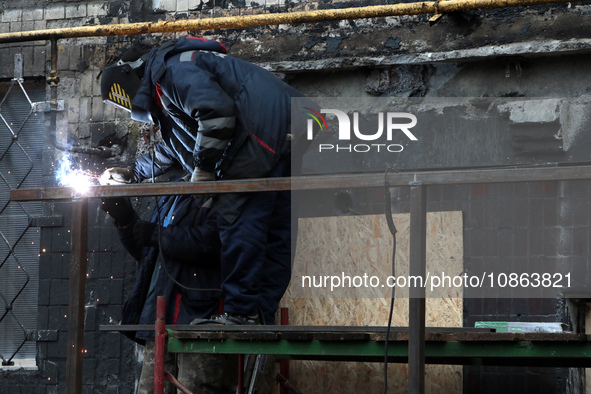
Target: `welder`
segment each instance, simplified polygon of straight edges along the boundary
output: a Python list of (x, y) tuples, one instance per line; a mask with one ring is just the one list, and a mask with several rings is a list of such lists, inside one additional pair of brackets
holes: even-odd
[[(208, 318), (219, 311), (219, 288), (221, 281), (219, 268), (220, 244), (217, 228), (217, 214), (210, 208), (211, 200), (190, 195), (171, 195), (158, 198), (150, 220), (142, 220), (135, 211), (128, 198), (118, 197), (104, 198), (101, 208), (113, 218), (123, 247), (138, 261), (133, 288), (126, 299), (121, 315), (121, 325), (145, 325), (154, 324), (158, 296), (164, 296), (166, 301), (165, 320), (166, 325), (189, 324), (196, 318)], [(172, 354), (165, 352), (165, 369), (191, 391), (205, 394), (235, 393), (235, 385), (226, 369), (227, 357), (223, 355), (193, 354)], [(127, 337), (144, 346), (142, 367), (137, 388), (137, 394), (154, 393), (154, 362), (155, 358), (154, 331), (122, 331)], [(137, 167), (150, 172), (151, 155), (147, 154), (137, 160)], [(163, 145), (158, 145), (156, 149), (161, 157), (168, 157), (174, 161), (172, 153)], [(165, 393), (177, 393), (176, 388), (168, 382), (165, 386)], [(169, 180), (179, 180), (180, 176), (176, 174)]]
[[(157, 124), (160, 128), (164, 141), (190, 174), (192, 182), (267, 177), (290, 177), (292, 170), (292, 154), (303, 152), (308, 142), (305, 137), (305, 127), (292, 127), (291, 99), (303, 95), (266, 70), (251, 63), (226, 55), (226, 48), (217, 41), (191, 37), (183, 37), (168, 42), (143, 54), (132, 51), (124, 54), (119, 61), (105, 68), (102, 74), (101, 87), (104, 101), (131, 112), (132, 120)], [(214, 208), (219, 214), (218, 224), (222, 246), (221, 259), (223, 313), (213, 316), (212, 320), (221, 324), (274, 324), (277, 307), (291, 278), (292, 247), (297, 229), (291, 227), (291, 193), (286, 191), (275, 192), (218, 194), (214, 200)], [(102, 175), (102, 183), (107, 184), (139, 182), (149, 177), (134, 165), (130, 168), (111, 168)], [(167, 171), (169, 162), (156, 157), (154, 167), (157, 176)]]

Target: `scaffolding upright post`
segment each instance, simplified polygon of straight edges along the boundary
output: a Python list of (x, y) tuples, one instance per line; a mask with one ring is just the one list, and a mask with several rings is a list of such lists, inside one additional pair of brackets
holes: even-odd
[[(289, 360), (282, 360), (278, 363), (280, 364), (280, 374), (287, 382), (290, 378), (289, 374), (290, 368)], [(280, 319), (281, 325), (289, 325), (289, 312), (288, 308), (280, 308)], [(280, 394), (288, 394), (288, 389), (283, 383), (280, 387)]]
[(155, 337), (154, 370), (154, 394), (164, 394), (164, 363), (166, 348), (166, 341), (165, 314), (165, 297), (161, 296), (157, 296), (157, 308), (155, 324)]
[(72, 200), (71, 231), (71, 243), (72, 247), (70, 260), (69, 296), (68, 319), (68, 345), (66, 367), (66, 394), (81, 394), (83, 359), (83, 344), (85, 301), (85, 283), (87, 252), (87, 222), (88, 202), (86, 198)]
[[(415, 286), (409, 288), (409, 348), (408, 352), (409, 374), (409, 393), (416, 394), (423, 394), (425, 390), (425, 288), (417, 280)], [(426, 193), (425, 186), (416, 185), (411, 187), (410, 196), (410, 228), (409, 273), (411, 277), (426, 278)]]

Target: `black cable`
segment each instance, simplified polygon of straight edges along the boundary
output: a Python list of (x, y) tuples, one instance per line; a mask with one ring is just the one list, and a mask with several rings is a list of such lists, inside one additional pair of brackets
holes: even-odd
[[(392, 262), (392, 277), (395, 277), (395, 266), (396, 244), (396, 236), (397, 230), (392, 218), (391, 201), (391, 195), (387, 180), (387, 174), (390, 169), (387, 166), (384, 176), (385, 198), (385, 215), (389, 230), (393, 237)], [(388, 352), (389, 338), (393, 314), (395, 295), (395, 288), (393, 285), (392, 289), (390, 307), (385, 341), (384, 350), (384, 394), (387, 394), (388, 384)]]

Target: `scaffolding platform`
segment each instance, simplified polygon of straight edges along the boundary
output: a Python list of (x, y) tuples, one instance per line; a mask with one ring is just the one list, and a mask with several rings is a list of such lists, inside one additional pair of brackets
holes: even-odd
[[(277, 360), (314, 360), (384, 362), (387, 327), (351, 326), (222, 326), (213, 325), (179, 325), (167, 328), (168, 338), (167, 348), (170, 353), (260, 354), (274, 355)], [(563, 367), (591, 367), (591, 336), (573, 333), (502, 333), (489, 329), (426, 327), (425, 340), (425, 364), (483, 365)], [(407, 363), (409, 350), (409, 327), (391, 327), (388, 339), (388, 361), (394, 363)], [(155, 325), (100, 326), (101, 331), (146, 331), (155, 329)]]

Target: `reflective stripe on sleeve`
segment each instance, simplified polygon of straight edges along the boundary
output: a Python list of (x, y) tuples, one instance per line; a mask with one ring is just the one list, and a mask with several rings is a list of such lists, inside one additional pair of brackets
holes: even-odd
[(204, 120), (199, 120), (199, 131), (207, 131), (217, 129), (230, 129), (235, 127), (235, 116), (229, 117), (221, 117), (212, 119)]

